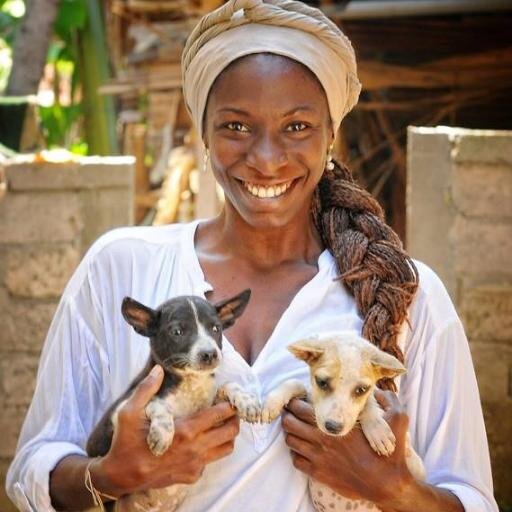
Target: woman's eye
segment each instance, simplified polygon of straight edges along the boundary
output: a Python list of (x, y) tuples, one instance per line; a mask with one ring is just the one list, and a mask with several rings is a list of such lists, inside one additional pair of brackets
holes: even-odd
[(354, 390), (354, 394), (359, 397), (360, 396), (364, 395), (367, 391), (368, 390), (368, 386), (359, 386)]
[(315, 380), (318, 387), (322, 390), (328, 390), (329, 388), (329, 380), (324, 378), (316, 377)]
[(172, 330), (172, 334), (175, 336), (182, 336), (183, 334), (183, 333), (182, 329), (178, 328), (176, 328)]
[(307, 127), (307, 125), (305, 123), (301, 122), (296, 122), (291, 124), (287, 127), (287, 131), (297, 132), (305, 130)]
[(230, 122), (225, 124), (225, 127), (230, 130), (244, 133), (249, 131), (247, 127), (241, 123), (236, 121), (234, 122)]

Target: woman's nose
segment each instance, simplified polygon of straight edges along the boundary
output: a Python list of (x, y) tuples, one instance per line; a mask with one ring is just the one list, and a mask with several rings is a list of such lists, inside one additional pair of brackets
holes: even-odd
[(247, 153), (246, 162), (248, 166), (262, 174), (268, 176), (273, 176), (285, 166), (288, 162), (287, 152), (283, 146), (282, 142), (275, 137), (269, 134), (263, 134), (254, 140)]

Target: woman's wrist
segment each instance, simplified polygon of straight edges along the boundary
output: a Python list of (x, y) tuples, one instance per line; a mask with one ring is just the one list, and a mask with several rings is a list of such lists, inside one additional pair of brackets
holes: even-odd
[(116, 499), (129, 492), (129, 490), (124, 488), (119, 478), (119, 471), (112, 467), (111, 463), (107, 457), (98, 457), (90, 462), (88, 469), (90, 476), (90, 480), (94, 489), (104, 498), (104, 501), (108, 501), (108, 498)]
[(459, 499), (452, 492), (428, 484), (417, 480), (412, 476), (401, 481), (394, 488), (387, 497), (375, 504), (384, 512), (463, 512), (464, 509)]
[(383, 512), (400, 512), (414, 509), (407, 508), (415, 502), (411, 498), (417, 495), (420, 483), (408, 472), (407, 472), (394, 479), (391, 485), (387, 486), (386, 490), (376, 504)]

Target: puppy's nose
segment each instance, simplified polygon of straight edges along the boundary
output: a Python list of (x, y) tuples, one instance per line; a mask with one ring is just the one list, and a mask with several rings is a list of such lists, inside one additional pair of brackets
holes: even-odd
[(332, 420), (327, 420), (325, 423), (325, 427), (327, 431), (333, 434), (336, 434), (340, 433), (343, 427), (342, 423), (337, 422)]
[(199, 358), (201, 362), (202, 363), (206, 364), (210, 364), (214, 361), (217, 360), (218, 356), (217, 351), (213, 350), (209, 351), (203, 351), (199, 353)]

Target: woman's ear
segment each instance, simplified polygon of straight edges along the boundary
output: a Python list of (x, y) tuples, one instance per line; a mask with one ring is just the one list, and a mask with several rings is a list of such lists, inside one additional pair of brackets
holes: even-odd
[(134, 329), (138, 333), (144, 336), (151, 337), (155, 335), (158, 329), (159, 317), (160, 316), (158, 312), (148, 307), (129, 297), (124, 297), (122, 304), (122, 314), (125, 319)]

